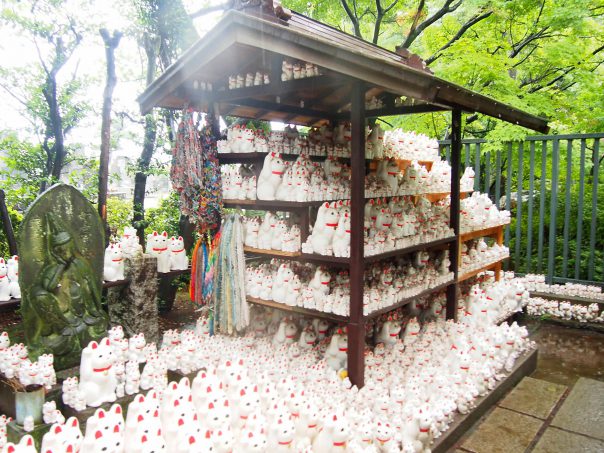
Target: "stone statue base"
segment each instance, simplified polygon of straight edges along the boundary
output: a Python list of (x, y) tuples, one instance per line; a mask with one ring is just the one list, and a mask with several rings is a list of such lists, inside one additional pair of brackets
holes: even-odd
[(110, 322), (111, 326), (121, 325), (127, 337), (143, 332), (147, 342), (159, 342), (160, 338), (159, 331), (157, 297), (158, 290), (157, 259), (151, 255), (143, 254), (131, 259), (126, 258), (125, 265), (125, 279), (130, 282), (122, 287), (107, 288), (107, 300)]

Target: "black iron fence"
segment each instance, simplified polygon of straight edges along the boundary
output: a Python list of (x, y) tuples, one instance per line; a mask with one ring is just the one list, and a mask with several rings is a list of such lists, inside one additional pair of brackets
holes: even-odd
[[(506, 266), (520, 274), (531, 273), (546, 273), (548, 282), (561, 283), (572, 281), (604, 285), (604, 150), (600, 150), (604, 133), (549, 136), (530, 136), (523, 140), (496, 145), (480, 139), (464, 139), (461, 159), (463, 167), (472, 166), (476, 174), (474, 189), (488, 194), (497, 205), (512, 212), (512, 223), (505, 230), (505, 243), (510, 249), (511, 257)], [(441, 150), (449, 160), (450, 141), (441, 141)]]

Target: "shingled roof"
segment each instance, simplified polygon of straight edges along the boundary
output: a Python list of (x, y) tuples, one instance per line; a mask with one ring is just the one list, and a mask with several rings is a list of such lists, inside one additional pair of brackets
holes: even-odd
[[(234, 9), (227, 12), (216, 26), (196, 43), (147, 88), (138, 99), (143, 113), (155, 107), (179, 109), (189, 106), (205, 112), (212, 103), (221, 114), (307, 125), (317, 124), (323, 120), (336, 120), (345, 118), (350, 99), (350, 90), (357, 80), (365, 83), (367, 100), (375, 96), (384, 100), (387, 105), (392, 105), (393, 100), (402, 96), (408, 113), (459, 108), (467, 112), (478, 112), (544, 133), (549, 130), (546, 120), (520, 110), (434, 76), (419, 57), (405, 50), (395, 53), (362, 40), (300, 14), (272, 6), (272, 1), (262, 1), (262, 6), (242, 11)], [(281, 63), (284, 58), (296, 61), (309, 62), (322, 68), (320, 76), (281, 82)], [(257, 71), (270, 73), (270, 84), (228, 90), (228, 76)], [(212, 91), (200, 89), (206, 83), (212, 84)], [(393, 109), (385, 109), (373, 115), (390, 113)]]

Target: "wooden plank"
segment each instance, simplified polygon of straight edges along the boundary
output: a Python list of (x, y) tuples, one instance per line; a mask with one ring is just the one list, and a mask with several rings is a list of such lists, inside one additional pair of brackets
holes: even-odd
[(459, 237), (460, 243), (469, 241), (476, 238), (485, 237), (490, 237), (497, 238), (501, 236), (503, 231), (506, 224), (495, 226), (460, 234)]
[(365, 317), (365, 319), (372, 319), (380, 316), (383, 314), (390, 312), (408, 304), (417, 299), (434, 293), (445, 289), (453, 284), (454, 280), (444, 283), (431, 288), (428, 288), (416, 295), (406, 298), (399, 302), (391, 306), (380, 309), (372, 312)]
[(499, 260), (490, 263), (482, 267), (469, 272), (465, 273), (458, 278), (458, 282), (462, 282), (479, 274), (484, 271), (493, 270), (503, 261), (510, 257), (506, 257)]
[(277, 258), (284, 257), (299, 257), (301, 252), (289, 252), (277, 250), (271, 250), (261, 249), (245, 246), (244, 247), (244, 252), (269, 256)]
[(537, 297), (546, 299), (551, 300), (563, 301), (574, 302), (588, 305), (594, 303), (604, 305), (604, 299), (587, 298), (578, 296), (548, 293), (544, 292), (536, 291), (530, 291), (530, 297)]
[(267, 307), (278, 309), (282, 311), (293, 313), (309, 317), (325, 319), (337, 323), (343, 323), (347, 321), (348, 317), (337, 315), (333, 313), (321, 312), (321, 311), (294, 306), (291, 306), (273, 301), (266, 300), (247, 296), (246, 300), (250, 303)]
[(455, 237), (454, 236), (445, 238), (418, 244), (401, 249), (394, 250), (375, 255), (365, 256), (365, 263), (372, 263), (391, 258), (405, 255), (414, 252), (422, 250), (427, 250), (437, 248), (451, 243), (455, 241)]
[(466, 415), (457, 414), (454, 418), (447, 431), (435, 440), (431, 448), (432, 452), (437, 453), (445, 453), (451, 450), (459, 439), (482, 417), (510, 390), (514, 387), (525, 377), (533, 373), (537, 366), (537, 362), (538, 354), (537, 349), (533, 349), (518, 358), (510, 374), (505, 378), (498, 382), (493, 390), (486, 395), (475, 400), (475, 406), (473, 410)]

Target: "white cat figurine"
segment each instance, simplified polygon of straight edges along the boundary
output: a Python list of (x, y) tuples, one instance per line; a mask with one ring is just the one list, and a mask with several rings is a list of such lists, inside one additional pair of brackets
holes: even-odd
[(121, 244), (111, 244), (105, 249), (103, 280), (110, 282), (121, 280), (124, 280), (124, 266), (123, 255), (121, 247)]
[(9, 291), (12, 298), (21, 298), (21, 292), (18, 279), (19, 272), (18, 269), (18, 256), (14, 255), (9, 259), (7, 264), (8, 270), (8, 279), (10, 283)]
[(187, 270), (189, 265), (187, 255), (185, 250), (184, 243), (182, 236), (178, 236), (178, 239), (172, 236), (170, 240), (170, 246), (169, 244), (170, 254), (170, 270)]
[(98, 343), (95, 341), (90, 342), (88, 346), (82, 350), (80, 370), (80, 381), (79, 388), (83, 395), (87, 406), (97, 407), (106, 402), (113, 402), (116, 398), (115, 392), (117, 384), (117, 380), (115, 375), (114, 362), (114, 357), (109, 338), (105, 338)]
[(170, 254), (168, 250), (168, 235), (165, 231), (160, 234), (155, 231), (147, 237), (147, 254), (157, 257), (157, 270), (161, 273), (166, 273), (170, 271)]
[(4, 258), (0, 258), (0, 301), (7, 301), (11, 299), (10, 283), (8, 277), (8, 269)]

